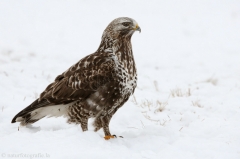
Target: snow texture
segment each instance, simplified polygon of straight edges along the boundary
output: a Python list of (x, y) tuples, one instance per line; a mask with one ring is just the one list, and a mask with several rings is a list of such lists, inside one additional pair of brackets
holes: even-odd
[[(211, 0), (155, 1), (96, 1), (73, 0), (57, 1), (50, 0), (25, 1), (0, 0), (0, 125), (0, 158), (28, 158), (75, 159), (83, 158), (92, 159), (117, 159), (126, 158), (137, 159), (141, 158), (160, 159), (240, 159), (240, 32), (240, 1), (236, 0), (215, 1)], [(10, 124), (11, 120), (15, 114), (33, 102), (45, 88), (56, 76), (64, 71), (80, 59), (93, 52), (98, 48), (103, 30), (113, 19), (123, 16), (131, 17), (137, 21), (142, 30), (142, 34), (134, 33), (132, 40), (133, 50), (138, 72), (138, 85), (133, 96), (115, 115), (110, 124), (111, 133), (125, 138), (118, 138), (107, 141), (103, 140), (103, 131), (94, 132), (90, 122), (88, 132), (82, 132), (80, 126), (66, 123), (66, 119), (62, 117), (56, 118), (45, 118), (29, 127), (18, 127), (20, 123)]]

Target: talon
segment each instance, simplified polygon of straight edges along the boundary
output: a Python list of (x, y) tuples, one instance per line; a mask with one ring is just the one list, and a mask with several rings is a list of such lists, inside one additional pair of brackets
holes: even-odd
[(104, 139), (107, 140), (111, 139), (112, 138), (116, 138), (116, 135), (107, 135), (109, 136), (105, 136)]

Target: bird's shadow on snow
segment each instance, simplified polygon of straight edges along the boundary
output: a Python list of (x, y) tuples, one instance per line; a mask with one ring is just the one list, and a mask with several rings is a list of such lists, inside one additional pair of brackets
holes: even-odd
[(70, 128), (74, 127), (75, 126), (71, 126), (71, 125), (67, 127), (63, 127), (58, 125), (54, 126), (38, 126), (28, 125), (24, 127), (20, 127), (19, 130), (20, 128), (20, 132), (22, 128), (23, 130), (28, 132), (35, 133), (41, 131), (60, 131), (64, 130), (63, 131)]
[(21, 126), (18, 127), (18, 131), (21, 131), (33, 133), (39, 132), (41, 129), (42, 128), (30, 125), (28, 125), (23, 127)]
[[(19, 126), (17, 127), (17, 131), (22, 132), (35, 133), (41, 131), (41, 127), (39, 125), (38, 127), (30, 125), (26, 125), (28, 126)], [(15, 125), (12, 129), (14, 130), (16, 128)]]

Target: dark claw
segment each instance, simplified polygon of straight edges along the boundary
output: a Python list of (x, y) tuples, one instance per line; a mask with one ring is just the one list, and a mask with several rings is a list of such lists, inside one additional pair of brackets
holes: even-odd
[[(114, 136), (116, 139), (117, 137), (116, 135), (111, 135)], [(117, 136), (121, 138), (123, 138), (123, 136), (122, 136)]]

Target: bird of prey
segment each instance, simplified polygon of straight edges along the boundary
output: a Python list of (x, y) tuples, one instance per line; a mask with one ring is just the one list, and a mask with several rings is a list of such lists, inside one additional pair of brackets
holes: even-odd
[(103, 127), (106, 140), (117, 136), (111, 134), (109, 128), (109, 124), (112, 117), (116, 112), (129, 98), (131, 94), (133, 94), (137, 84), (137, 75), (135, 63), (132, 50), (131, 39), (132, 35), (136, 31), (142, 32), (137, 22), (134, 19), (126, 17), (120, 17), (112, 21), (103, 32), (100, 45), (96, 52), (86, 56), (60, 75), (57, 76), (54, 82), (48, 85), (47, 87), (34, 102), (21, 111), (12, 119), (12, 123), (19, 122), (23, 126), (33, 123), (45, 117), (54, 117), (63, 116), (67, 118), (68, 123), (80, 124), (83, 131), (88, 131), (88, 118), (95, 118), (93, 124), (96, 132)]

